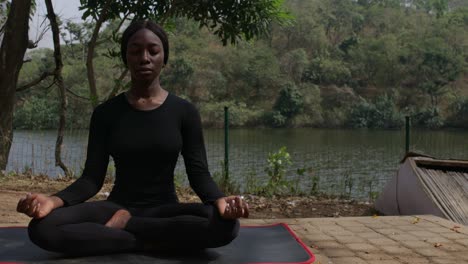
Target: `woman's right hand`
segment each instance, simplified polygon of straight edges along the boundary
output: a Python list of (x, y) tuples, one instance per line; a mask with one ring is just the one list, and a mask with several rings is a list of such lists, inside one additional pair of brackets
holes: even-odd
[(218, 209), (220, 214), (222, 218), (227, 219), (236, 219), (242, 217), (248, 218), (249, 214), (249, 207), (247, 203), (239, 196), (236, 196), (232, 195), (234, 196), (222, 197), (220, 198), (215, 201), (215, 204)]
[(53, 196), (47, 196), (43, 194), (37, 193), (29, 194), (19, 200), (17, 207), (17, 211), (25, 214), (31, 217), (36, 218), (42, 218), (46, 216), (53, 210), (58, 207), (63, 206), (63, 202), (60, 198)]

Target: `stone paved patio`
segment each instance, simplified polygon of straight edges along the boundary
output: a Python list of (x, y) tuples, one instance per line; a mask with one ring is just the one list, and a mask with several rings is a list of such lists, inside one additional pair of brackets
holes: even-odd
[(248, 225), (265, 224), (269, 223), (282, 222), (288, 223), (292, 228), (317, 257), (315, 263), (326, 264), (330, 263), (339, 264), (344, 263), (348, 264), (375, 263), (383, 264), (414, 263), (468, 263), (468, 227), (438, 217), (424, 215), (426, 216), (390, 216), (368, 217), (320, 218), (294, 219), (243, 220), (241, 224)]
[[(285, 222), (291, 227), (316, 256), (316, 264), (356, 264), (379, 263), (383, 264), (416, 263), (455, 263), (459, 264), (468, 263), (468, 227), (438, 217), (424, 215), (426, 216), (390, 216), (368, 217), (318, 218), (282, 219), (242, 219), (242, 225), (261, 225), (280, 222)], [(28, 223), (0, 223), (0, 226), (24, 226)]]

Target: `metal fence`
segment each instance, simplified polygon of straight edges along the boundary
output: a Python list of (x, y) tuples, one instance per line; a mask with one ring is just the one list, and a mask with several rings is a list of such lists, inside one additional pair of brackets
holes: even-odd
[[(268, 166), (267, 159), (269, 154), (278, 151), (283, 145), (291, 155), (292, 164), (287, 167), (286, 178), (297, 181), (297, 187), (305, 194), (311, 194), (315, 180), (317, 190), (323, 193), (338, 195), (346, 195), (358, 199), (368, 199), (374, 197), (395, 173), (405, 152), (405, 131), (355, 130), (338, 130), (303, 128), (299, 129), (230, 129), (229, 156), (229, 177), (241, 187), (241, 193), (253, 179), (263, 184), (269, 179), (264, 169)], [(7, 170), (20, 172), (29, 171), (35, 174), (45, 174), (54, 177), (64, 173), (59, 168), (55, 167), (54, 154), (56, 131), (15, 131)], [(420, 152), (440, 158), (449, 158), (468, 159), (468, 131), (440, 131), (412, 130), (410, 150)], [(62, 157), (65, 163), (77, 176), (81, 174), (85, 161), (87, 138), (88, 131), (78, 130), (71, 130), (66, 133)], [(223, 173), (223, 163), (225, 158), (224, 129), (206, 129), (204, 134), (210, 170), (214, 176), (218, 176)], [(187, 184), (183, 162), (181, 156), (175, 172), (181, 182)], [(108, 169), (108, 174), (113, 175), (115, 171), (111, 162)], [(302, 175), (298, 170), (303, 169)]]

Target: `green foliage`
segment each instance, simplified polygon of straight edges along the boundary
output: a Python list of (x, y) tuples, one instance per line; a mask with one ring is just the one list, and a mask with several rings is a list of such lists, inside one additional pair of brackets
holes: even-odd
[(319, 194), (320, 186), (320, 176), (317, 174), (313, 174), (311, 180), (311, 185), (310, 194), (315, 195)]
[(351, 196), (353, 189), (353, 188), (355, 185), (355, 179), (351, 176), (350, 172), (346, 172), (343, 176), (342, 189), (341, 197), (349, 199)]
[(414, 123), (418, 126), (429, 128), (439, 128), (443, 126), (444, 122), (440, 113), (440, 111), (438, 107), (434, 107), (436, 108), (428, 108), (414, 115), (413, 119), (412, 119)]
[[(392, 128), (401, 126), (401, 109), (410, 109), (409, 113), (414, 115), (415, 124), (428, 127), (463, 126), (463, 108), (459, 102), (453, 103), (450, 96), (458, 96), (467, 87), (463, 79), (467, 75), (468, 7), (459, 1), (449, 1), (450, 9), (445, 9), (446, 0), (422, 0), (406, 1), (404, 6), (400, 0), (338, 0), (284, 1), (266, 0), (257, 1), (249, 0), (196, 3), (183, 1), (173, 9), (170, 16), (165, 17), (169, 2), (147, 2), (111, 1), (107, 21), (101, 31), (94, 55), (95, 74), (99, 98), (90, 98), (85, 63), (88, 42), (95, 24), (91, 22), (76, 23), (64, 22), (61, 26), (62, 35), (63, 75), (68, 94), (67, 126), (75, 128), (87, 128), (91, 111), (90, 100), (97, 101), (107, 97), (117, 84), (117, 94), (127, 88), (130, 80), (128, 76), (120, 81), (115, 80), (123, 69), (118, 52), (120, 33), (116, 31), (122, 13), (152, 18), (168, 26), (172, 57), (160, 76), (164, 88), (191, 101), (199, 107), (204, 125), (218, 127), (223, 125), (224, 105), (230, 106), (232, 126), (244, 126), (299, 127), (303, 126), (326, 127), (375, 127)], [(53, 82), (50, 77), (32, 90), (19, 93), (16, 114), (21, 120), (15, 124), (25, 129), (36, 127), (55, 128), (55, 123), (43, 113), (59, 108), (49, 107), (58, 97), (43, 92)], [(53, 53), (48, 49), (36, 49), (27, 53), (33, 59), (24, 65), (19, 76), (19, 87), (34, 80), (43, 73), (54, 69)], [(81, 2), (85, 18), (97, 18), (103, 9), (105, 1), (85, 0)], [(31, 110), (33, 104), (38, 104), (40, 98), (48, 106), (48, 110)], [(221, 45), (220, 37), (225, 44), (235, 40), (236, 45)], [(393, 95), (385, 99), (382, 94)], [(271, 34), (263, 34), (267, 28)], [(56, 89), (53, 85), (48, 91)]]
[(309, 126), (319, 126), (323, 123), (322, 108), (321, 104), (322, 100), (319, 86), (309, 83), (303, 83), (299, 85), (299, 90), (302, 95), (303, 106), (301, 111), (291, 120), (292, 127)]
[(363, 101), (363, 102), (355, 106), (355, 107), (350, 114), (349, 121), (348, 121), (351, 126), (355, 128), (365, 128), (369, 127), (372, 121), (376, 112), (375, 106), (374, 105), (367, 102), (368, 101)]
[(443, 16), (448, 10), (448, 0), (418, 0), (420, 1), (415, 1), (415, 3), (416, 7), (421, 9), (425, 11), (430, 14), (433, 13), (435, 14), (437, 18), (439, 18)]
[(223, 192), (228, 195), (239, 194), (240, 192), (240, 186), (230, 177), (226, 174), (225, 165), (224, 166), (224, 161), (221, 161), (220, 164), (221, 168), (221, 172), (215, 172), (212, 177), (217, 184), (221, 190)]
[(182, 188), (187, 187), (187, 185), (186, 178), (184, 173), (175, 173), (174, 176), (174, 184), (177, 190), (178, 189)]
[(58, 116), (59, 102), (53, 99), (33, 96), (27, 100), (22, 103), (17, 109), (14, 115), (14, 120), (13, 127), (16, 129), (44, 129), (57, 127), (58, 123)]
[(247, 126), (250, 124), (256, 124), (262, 115), (262, 111), (257, 109), (254, 107), (250, 107), (243, 103), (231, 101), (220, 102), (204, 103), (199, 105), (200, 112), (203, 117), (203, 123), (209, 126), (220, 127), (224, 127), (224, 107), (227, 106), (229, 110), (229, 123), (231, 127)]
[(286, 150), (286, 147), (282, 146), (277, 152), (269, 153), (267, 160), (267, 166), (265, 170), (269, 178), (267, 183), (262, 189), (261, 193), (268, 196), (277, 195), (284, 195), (289, 193), (292, 188), (293, 190), (294, 182), (285, 179), (285, 175), (288, 168), (292, 163), (290, 155)]
[(296, 115), (302, 110), (303, 106), (303, 102), (302, 95), (297, 87), (292, 83), (289, 82), (284, 84), (281, 90), (278, 98), (273, 108), (273, 110), (279, 113), (283, 116), (288, 120), (292, 118)]
[(305, 81), (321, 85), (326, 85), (333, 84), (341, 86), (346, 84), (350, 81), (351, 73), (349, 69), (343, 61), (326, 58), (319, 57), (312, 60), (306, 71), (304, 72), (303, 79)]
[(95, 22), (89, 22), (85, 21), (82, 23), (75, 23), (71, 21), (67, 21), (66, 23), (61, 25), (61, 35), (62, 39), (65, 44), (66, 48), (61, 51), (68, 57), (69, 56), (75, 60), (78, 60), (84, 63), (86, 61), (87, 51), (87, 45), (91, 38), (93, 30), (95, 26)]
[(303, 72), (304, 72), (306, 67), (309, 63), (307, 54), (305, 50), (301, 48), (302, 49), (297, 49), (287, 52), (281, 59), (281, 66), (282, 72), (286, 74), (288, 77), (296, 83), (300, 83), (302, 79)]
[(359, 181), (360, 192), (365, 193), (367, 190), (368, 196), (368, 200), (372, 202), (373, 201), (378, 197), (379, 193), (376, 189), (375, 183), (377, 182), (376, 176), (374, 175), (367, 175), (358, 179)]
[(262, 185), (254, 168), (250, 168), (248, 173), (244, 176), (243, 187), (243, 193), (252, 194), (257, 194), (262, 193), (264, 187)]
[(225, 97), (232, 98), (238, 98), (249, 104), (258, 104), (258, 100), (274, 100), (277, 96), (278, 91), (281, 80), (280, 66), (274, 51), (261, 42), (256, 43), (239, 43), (238, 46), (231, 48), (226, 52), (216, 54), (216, 62), (210, 66), (216, 68), (218, 67), (223, 76), (227, 79), (226, 87), (217, 87), (220, 91), (215, 94), (221, 97), (225, 101)]
[(275, 127), (277, 128), (286, 126), (287, 122), (287, 118), (280, 113), (282, 112), (276, 111), (273, 111), (266, 113), (264, 117), (263, 118), (264, 122), (270, 126)]
[(360, 128), (399, 128), (403, 126), (404, 122), (404, 117), (397, 109), (393, 99), (390, 96), (384, 95), (376, 98), (375, 103), (370, 103), (364, 100), (353, 108), (348, 118), (348, 123), (351, 127)]
[(91, 16), (95, 21), (101, 14), (105, 8), (108, 20), (117, 18), (122, 14), (132, 14), (138, 18), (150, 18), (156, 21), (161, 21), (164, 23), (168, 16), (175, 18), (182, 17), (195, 20), (202, 29), (202, 27), (210, 29), (225, 45), (229, 42), (236, 43), (239, 39), (244, 38), (248, 40), (267, 32), (271, 23), (274, 22), (283, 23), (291, 18), (286, 12), (282, 10), (283, 0), (254, 0), (236, 1), (232, 0), (226, 1), (181, 1), (174, 5), (169, 1), (158, 2), (148, 1), (111, 1), (110, 5), (106, 6), (106, 2), (90, 0), (82, 0), (80, 9), (85, 10), (82, 18), (85, 19)]
[(189, 87), (191, 79), (193, 75), (195, 70), (192, 62), (188, 59), (181, 57), (182, 58), (177, 57), (167, 68), (165, 68), (161, 83), (164, 87), (166, 84), (170, 84), (171, 90), (177, 92), (182, 95), (188, 95), (186, 90), (188, 86)]
[(276, 127), (283, 127), (289, 124), (290, 122), (297, 114), (303, 110), (303, 106), (304, 104), (301, 92), (296, 86), (293, 82), (288, 82), (283, 85), (278, 98), (277, 98), (272, 111), (265, 114), (263, 118), (264, 122), (271, 126)]
[(468, 4), (463, 8), (461, 8), (453, 10), (454, 11), (448, 14), (447, 15), (447, 21), (450, 25), (463, 26), (467, 26), (468, 24)]
[(3, 26), (6, 21), (7, 15), (8, 15), (7, 8), (7, 0), (0, 0), (0, 27)]
[(273, 153), (269, 153), (267, 161), (268, 163), (267, 167), (265, 169), (270, 179), (269, 183), (275, 184), (280, 182), (284, 180), (284, 176), (286, 172), (287, 167), (291, 165), (292, 164), (290, 154), (286, 151), (286, 147), (282, 146), (278, 151)]
[(233, 177), (228, 177), (227, 173), (225, 169), (224, 162), (221, 163), (222, 169), (222, 177), (220, 181), (219, 182), (220, 187), (223, 192), (229, 195), (239, 194), (240, 192), (240, 186), (231, 178)]
[(462, 128), (468, 128), (468, 97), (463, 97), (465, 98), (459, 98), (450, 106), (451, 110), (451, 114), (448, 119), (447, 122), (450, 126)]
[(431, 99), (431, 106), (434, 108), (438, 106), (438, 101), (440, 97), (447, 92), (446, 85), (455, 80), (456, 80), (463, 70), (463, 57), (452, 50), (445, 42), (445, 41), (439, 38), (431, 38), (424, 41), (421, 50), (419, 50), (422, 60), (419, 65), (418, 72), (421, 76), (420, 85), (421, 90), (428, 94)]
[(393, 86), (398, 86), (401, 80), (401, 68), (400, 64), (401, 48), (396, 36), (392, 34), (387, 35), (383, 35), (377, 38), (373, 36), (368, 38), (361, 38), (358, 43), (350, 48), (348, 54), (348, 59), (350, 63), (350, 72), (348, 76), (345, 76), (349, 79), (352, 75), (354, 78), (352, 85), (364, 85)]
[(323, 125), (324, 127), (335, 128), (344, 126), (346, 119), (348, 115), (348, 109), (344, 107), (334, 107), (336, 108), (327, 109), (323, 111), (323, 119), (324, 121)]

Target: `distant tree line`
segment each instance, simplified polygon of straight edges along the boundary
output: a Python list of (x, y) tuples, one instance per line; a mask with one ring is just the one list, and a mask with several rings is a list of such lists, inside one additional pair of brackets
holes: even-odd
[[(232, 126), (305, 127), (400, 128), (406, 115), (410, 115), (415, 125), (431, 128), (450, 127), (468, 127), (468, 7), (464, 1), (428, 0), (286, 0), (285, 7), (292, 16), (280, 23), (268, 24), (269, 34), (261, 34), (255, 39), (236, 39), (235, 44), (229, 44), (231, 39), (226, 39), (225, 46), (218, 36), (197, 21), (183, 17), (168, 18), (164, 24), (170, 35), (171, 52), (169, 62), (162, 74), (164, 88), (195, 103), (200, 110), (205, 127), (221, 127), (223, 122), (223, 106), (230, 106)], [(96, 95), (91, 93), (87, 66), (89, 43), (96, 27), (96, 21), (79, 23), (60, 21), (63, 64), (62, 72), (64, 85), (69, 93), (66, 126), (72, 128), (87, 128), (92, 108), (89, 100), (94, 100), (96, 104), (125, 90), (130, 83), (119, 57), (119, 30), (121, 19), (111, 19), (102, 25), (93, 54)], [(59, 122), (60, 100), (57, 89), (51, 89), (52, 75), (33, 88), (18, 93), (13, 124), (16, 129), (39, 129), (56, 128)], [(32, 60), (22, 66), (18, 86), (31, 82), (43, 73), (55, 69), (53, 50), (36, 48), (27, 54)]]

